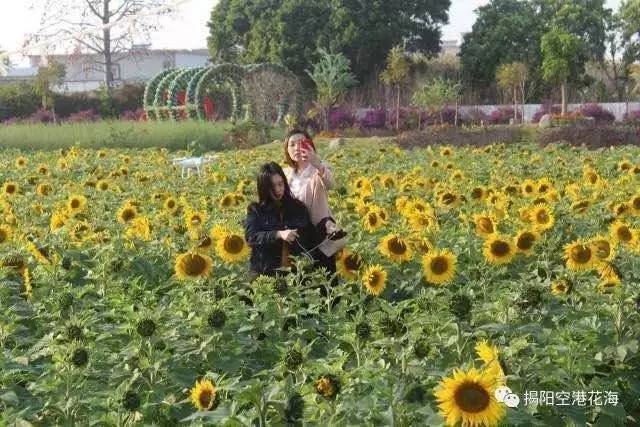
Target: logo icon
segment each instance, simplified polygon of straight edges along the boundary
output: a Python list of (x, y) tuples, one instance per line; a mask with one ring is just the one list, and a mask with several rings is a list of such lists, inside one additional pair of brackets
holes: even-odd
[(497, 388), (494, 393), (495, 397), (498, 402), (503, 403), (510, 408), (515, 408), (519, 406), (520, 400), (519, 396), (512, 392), (510, 388), (506, 386), (502, 386)]

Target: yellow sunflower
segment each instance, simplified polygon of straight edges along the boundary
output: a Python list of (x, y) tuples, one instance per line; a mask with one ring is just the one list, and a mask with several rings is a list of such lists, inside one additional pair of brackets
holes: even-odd
[(49, 260), (50, 255), (48, 251), (44, 248), (37, 246), (34, 242), (30, 242), (26, 245), (28, 250), (39, 263), (47, 265), (50, 264), (50, 258)]
[(389, 234), (383, 238), (379, 245), (379, 249), (382, 254), (397, 263), (402, 263), (410, 260), (413, 256), (413, 252), (407, 241), (406, 242), (403, 238), (396, 234)]
[(185, 224), (188, 229), (192, 229), (204, 226), (207, 217), (205, 212), (195, 211), (189, 208), (185, 214)]
[(536, 194), (537, 187), (537, 183), (534, 180), (530, 179), (526, 179), (521, 183), (521, 188), (523, 195), (530, 197)]
[(7, 195), (12, 196), (18, 193), (19, 191), (19, 186), (16, 182), (8, 181), (10, 182), (5, 182), (3, 186), (3, 194)]
[(553, 227), (555, 220), (553, 213), (551, 209), (548, 205), (544, 204), (540, 204), (535, 206), (529, 210), (529, 221), (536, 231), (541, 231), (547, 230)]
[(614, 242), (626, 245), (633, 245), (637, 238), (637, 231), (630, 228), (630, 226), (618, 220), (610, 225), (610, 234)]
[(617, 277), (610, 277), (602, 280), (598, 285), (598, 291), (604, 294), (613, 292), (614, 291), (621, 286), (621, 280)]
[(362, 280), (363, 284), (369, 293), (373, 295), (378, 296), (385, 290), (386, 284), (387, 273), (382, 266), (378, 265), (372, 265), (365, 270), (362, 275)]
[(151, 235), (152, 227), (148, 219), (142, 216), (137, 216), (130, 222), (130, 226), (126, 233), (127, 237), (132, 238), (137, 238), (144, 241), (148, 241), (151, 239)]
[(564, 295), (570, 292), (572, 287), (570, 282), (564, 279), (551, 283), (551, 293), (554, 295)]
[(409, 225), (414, 232), (420, 232), (438, 229), (438, 224), (435, 216), (431, 214), (423, 212), (414, 212), (408, 216), (408, 221)]
[(222, 208), (229, 208), (235, 205), (235, 202), (233, 194), (226, 194), (220, 199), (219, 203), (219, 207)]
[(422, 261), (424, 275), (426, 281), (433, 284), (440, 285), (449, 282), (454, 278), (455, 274), (457, 258), (453, 253), (448, 250), (435, 250), (423, 256)]
[(1, 245), (10, 241), (13, 233), (11, 228), (5, 225), (0, 225), (0, 245)]
[(137, 208), (130, 204), (126, 204), (120, 208), (117, 214), (117, 218), (120, 223), (125, 224), (130, 222), (137, 217), (138, 213)]
[(597, 235), (588, 242), (593, 246), (595, 251), (595, 255), (599, 261), (608, 261), (612, 260), (615, 256), (616, 252), (616, 243), (609, 238), (603, 235)]
[(632, 210), (635, 215), (640, 215), (640, 194), (637, 194), (631, 198), (628, 203)]
[(530, 255), (536, 242), (540, 239), (540, 234), (534, 231), (523, 230), (518, 233), (513, 241), (517, 251), (526, 255)]
[(575, 202), (571, 205), (571, 210), (576, 213), (580, 214), (585, 212), (591, 205), (591, 204), (590, 200), (586, 199), (582, 199)]
[(65, 226), (69, 218), (66, 212), (64, 211), (60, 211), (52, 214), (50, 221), (50, 227), (51, 231), (55, 231)]
[(71, 215), (75, 215), (83, 211), (87, 204), (87, 200), (85, 196), (81, 195), (73, 195), (68, 198), (66, 205), (67, 210)]
[(175, 263), (175, 270), (176, 274), (179, 279), (192, 279), (200, 277), (207, 278), (210, 274), (212, 269), (213, 263), (212, 259), (206, 255), (192, 252), (187, 252), (177, 256)]
[(379, 215), (377, 211), (371, 211), (364, 215), (363, 222), (363, 226), (366, 230), (370, 232), (374, 232), (383, 226), (385, 222)]
[(511, 262), (517, 250), (511, 240), (497, 235), (495, 235), (484, 241), (483, 252), (485, 258), (489, 263), (499, 265)]
[(39, 164), (37, 167), (37, 173), (44, 175), (48, 174), (49, 170), (47, 166), (44, 164)]
[(197, 381), (190, 394), (191, 401), (198, 410), (203, 411), (207, 411), (212, 409), (216, 401), (217, 388), (210, 380), (206, 379), (204, 380)]
[(172, 214), (176, 213), (179, 207), (177, 200), (173, 197), (169, 196), (164, 200), (163, 205), (164, 210)]
[(225, 262), (230, 263), (241, 261), (246, 258), (249, 253), (249, 248), (243, 236), (235, 233), (227, 233), (216, 240), (216, 252), (220, 258), (222, 258)]
[(40, 196), (45, 196), (50, 194), (52, 190), (52, 188), (50, 184), (44, 183), (40, 183), (36, 188), (36, 194)]
[(340, 255), (337, 259), (337, 270), (342, 276), (348, 280), (356, 280), (358, 277), (358, 275), (364, 264), (364, 262), (360, 256), (356, 253), (345, 250), (343, 250)]
[(579, 241), (575, 241), (565, 246), (564, 251), (564, 256), (568, 268), (578, 271), (591, 269), (594, 265), (595, 257), (595, 251), (593, 246), (587, 243)]
[(110, 186), (108, 181), (106, 180), (98, 180), (95, 188), (101, 191), (106, 191), (108, 190)]
[(497, 225), (493, 216), (488, 214), (476, 214), (473, 216), (473, 220), (475, 227), (475, 231), (480, 237), (486, 238), (496, 233), (497, 231)]
[(505, 408), (495, 398), (495, 390), (501, 385), (495, 377), (486, 372), (479, 371), (473, 367), (469, 371), (454, 369), (453, 376), (444, 378), (439, 384), (434, 394), (437, 400), (440, 411), (444, 418), (447, 425), (454, 426), (461, 422), (463, 427), (468, 426), (474, 427), (479, 426), (497, 426), (505, 414)]
[(476, 344), (475, 349), (477, 355), (479, 359), (483, 361), (486, 364), (488, 364), (498, 360), (498, 349), (487, 341), (483, 340)]
[(28, 162), (27, 158), (23, 156), (20, 156), (15, 159), (15, 166), (20, 169), (22, 169), (26, 166)]

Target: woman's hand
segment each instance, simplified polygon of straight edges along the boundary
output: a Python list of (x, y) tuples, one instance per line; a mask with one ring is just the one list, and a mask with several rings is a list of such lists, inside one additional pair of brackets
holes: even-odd
[(277, 232), (277, 237), (282, 240), (291, 243), (295, 241), (299, 236), (296, 230), (289, 229), (287, 230), (281, 230)]
[(319, 170), (323, 168), (321, 159), (320, 158), (313, 149), (308, 149), (302, 148), (301, 151), (301, 157), (303, 161), (307, 161), (311, 164), (317, 169)]

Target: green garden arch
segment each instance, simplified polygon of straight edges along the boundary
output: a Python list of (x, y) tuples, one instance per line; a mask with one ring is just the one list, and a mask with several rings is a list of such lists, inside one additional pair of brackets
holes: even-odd
[(298, 77), (284, 66), (269, 63), (253, 64), (245, 66), (231, 63), (223, 63), (210, 66), (185, 69), (173, 68), (160, 72), (149, 81), (145, 89), (144, 98), (144, 108), (149, 120), (183, 119), (200, 120), (207, 120), (204, 102), (206, 96), (211, 87), (215, 87), (228, 90), (233, 102), (231, 120), (240, 120), (255, 115), (257, 119), (270, 122), (273, 108), (277, 109), (277, 122), (281, 122), (285, 114), (291, 110), (298, 114), (302, 113), (302, 86)]

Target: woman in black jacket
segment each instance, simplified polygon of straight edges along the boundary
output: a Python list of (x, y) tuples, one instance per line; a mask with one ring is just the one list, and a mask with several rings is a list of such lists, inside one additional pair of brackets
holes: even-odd
[(254, 202), (249, 205), (245, 225), (245, 239), (251, 248), (250, 267), (252, 279), (260, 274), (272, 276), (276, 274), (276, 269), (291, 266), (290, 256), (305, 254), (316, 260), (320, 237), (316, 229), (311, 222), (309, 213), (305, 205), (292, 195), (284, 173), (281, 167), (276, 162), (270, 162), (261, 167), (257, 180), (258, 202)]

